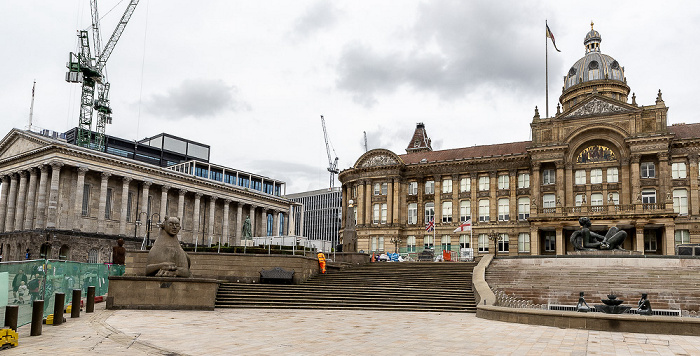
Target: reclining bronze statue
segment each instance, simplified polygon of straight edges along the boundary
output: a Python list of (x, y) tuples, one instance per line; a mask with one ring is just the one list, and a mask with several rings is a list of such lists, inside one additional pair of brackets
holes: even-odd
[(627, 235), (626, 232), (615, 227), (611, 227), (608, 231), (605, 236), (596, 233), (590, 230), (591, 222), (588, 217), (580, 217), (579, 222), (582, 228), (576, 231), (571, 235), (570, 240), (576, 251), (615, 250), (625, 250), (621, 247)]

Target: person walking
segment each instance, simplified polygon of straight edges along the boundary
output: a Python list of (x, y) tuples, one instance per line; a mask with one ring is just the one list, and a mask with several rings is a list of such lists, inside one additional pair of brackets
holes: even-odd
[(324, 253), (321, 251), (319, 251), (317, 255), (317, 257), (319, 261), (320, 270), (322, 274), (325, 274), (326, 272), (326, 259)]

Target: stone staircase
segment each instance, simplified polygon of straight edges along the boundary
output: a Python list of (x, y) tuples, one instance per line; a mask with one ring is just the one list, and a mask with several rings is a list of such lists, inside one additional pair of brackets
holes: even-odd
[(225, 283), (220, 284), (216, 302), (216, 308), (284, 308), (381, 310), (445, 312), (476, 312), (475, 300), (471, 287), (472, 273), (475, 263), (405, 263), (374, 263), (314, 277), (300, 285), (288, 285)]

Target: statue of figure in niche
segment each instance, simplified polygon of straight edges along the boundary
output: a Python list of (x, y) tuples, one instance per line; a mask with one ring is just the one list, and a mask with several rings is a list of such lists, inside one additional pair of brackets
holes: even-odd
[(250, 218), (251, 217), (247, 216), (244, 222), (242, 230), (243, 236), (245, 239), (252, 237), (251, 222)]
[(167, 277), (190, 277), (190, 258), (182, 248), (178, 240), (177, 235), (181, 228), (179, 218), (166, 216), (163, 221), (159, 235), (149, 252), (147, 257), (146, 276)]
[(608, 231), (605, 236), (596, 233), (590, 230), (591, 222), (588, 217), (580, 217), (579, 222), (582, 228), (574, 232), (571, 236), (570, 240), (576, 251), (611, 250), (615, 249), (619, 250), (623, 250), (622, 245), (627, 236), (626, 232), (615, 227), (611, 227)]

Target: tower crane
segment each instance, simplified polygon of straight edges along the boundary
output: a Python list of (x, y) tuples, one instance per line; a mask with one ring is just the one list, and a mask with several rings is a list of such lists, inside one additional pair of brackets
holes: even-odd
[[(109, 101), (109, 91), (110, 85), (107, 81), (105, 65), (116, 45), (137, 5), (140, 0), (131, 0), (107, 43), (102, 47), (101, 43), (97, 0), (90, 0), (92, 23), (94, 58), (91, 53), (88, 31), (84, 30), (78, 30), (79, 49), (77, 53), (71, 52), (67, 66), (68, 70), (65, 81), (73, 83), (82, 83), (81, 103), (78, 127), (75, 141), (76, 145), (101, 151), (105, 150), (105, 130), (106, 124), (112, 124), (112, 111)], [(91, 142), (93, 110), (97, 111), (97, 118), (95, 126), (95, 141), (94, 146)], [(97, 91), (97, 99), (95, 99), (95, 91)]]
[(339, 174), (339, 169), (337, 168), (338, 162), (338, 158), (333, 148), (333, 152), (336, 156), (333, 161), (331, 157), (329, 142), (326, 127), (325, 120), (323, 115), (321, 115), (321, 118), (325, 141), (327, 154), (328, 158), (329, 166), (327, 170), (330, 172), (330, 188), (334, 187), (335, 178), (335, 174)]

